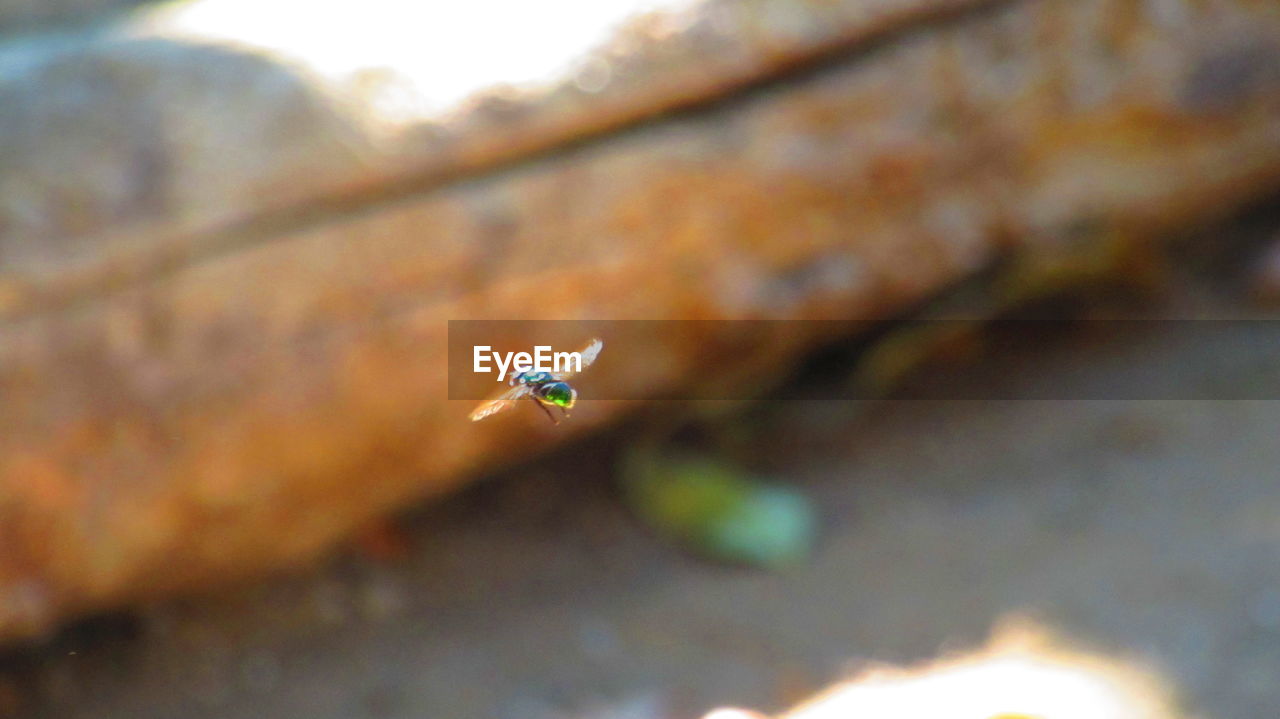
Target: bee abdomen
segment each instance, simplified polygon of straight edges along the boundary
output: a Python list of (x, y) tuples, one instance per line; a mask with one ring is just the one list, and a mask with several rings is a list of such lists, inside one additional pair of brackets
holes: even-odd
[(542, 401), (567, 409), (571, 408), (576, 400), (576, 392), (566, 382), (550, 382), (538, 386), (533, 393)]

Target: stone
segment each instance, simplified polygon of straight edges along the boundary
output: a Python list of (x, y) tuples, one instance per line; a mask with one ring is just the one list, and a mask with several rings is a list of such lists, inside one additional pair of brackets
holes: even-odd
[[(0, 44), (0, 547), (0, 639), (33, 637), (72, 617), (236, 580), (308, 561), (388, 510), (454, 489), (479, 473), (605, 426), (636, 403), (585, 401), (556, 428), (538, 413), (515, 412), (476, 424), (466, 421), (473, 404), (445, 398), (448, 320), (526, 318), (855, 320), (888, 316), (971, 274), (1001, 254), (1055, 243), (1085, 222), (1145, 238), (1226, 213), (1280, 186), (1280, 85), (1269, 68), (1280, 56), (1280, 7), (1254, 2), (1136, 4), (1120, 0), (802, 2), (690, 3), (643, 15), (555, 82), (520, 88), (480, 88), (448, 108), (382, 125), (355, 85), (318, 76), (278, 49), (203, 39), (152, 9), (81, 37)], [(708, 356), (706, 336), (684, 330), (628, 357), (628, 363), (598, 362), (589, 379), (626, 396), (654, 396), (726, 375), (731, 354)], [(757, 367), (777, 369), (841, 333), (836, 323), (796, 323), (792, 332), (731, 349)], [(1242, 37), (1260, 70), (1241, 69)], [(1205, 78), (1227, 77), (1231, 86), (1210, 93)]]

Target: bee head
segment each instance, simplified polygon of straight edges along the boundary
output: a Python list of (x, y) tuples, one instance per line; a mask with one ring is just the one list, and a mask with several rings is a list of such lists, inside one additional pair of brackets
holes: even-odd
[(509, 384), (537, 385), (552, 381), (553, 377), (549, 372), (530, 370), (526, 370), (513, 375)]

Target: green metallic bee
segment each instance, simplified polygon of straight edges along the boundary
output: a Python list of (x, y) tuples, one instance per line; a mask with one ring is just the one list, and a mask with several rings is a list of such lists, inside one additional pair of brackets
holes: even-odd
[(471, 421), (478, 421), (514, 406), (521, 399), (532, 398), (556, 425), (560, 422), (551, 411), (551, 407), (557, 407), (565, 418), (576, 402), (578, 392), (565, 381), (593, 363), (603, 347), (602, 339), (593, 339), (580, 351), (581, 363), (579, 369), (555, 373), (543, 371), (527, 370), (513, 373), (507, 382), (512, 388), (479, 404), (470, 415)]

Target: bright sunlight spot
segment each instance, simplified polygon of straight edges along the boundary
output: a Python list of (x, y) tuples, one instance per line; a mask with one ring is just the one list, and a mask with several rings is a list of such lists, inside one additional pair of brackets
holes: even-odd
[[(990, 647), (977, 653), (915, 669), (877, 669), (837, 686), (784, 716), (788, 719), (1042, 719), (1175, 719), (1174, 706), (1164, 685), (1151, 672), (1121, 661), (1061, 648), (1041, 630), (1023, 626), (1005, 631)], [(718, 709), (703, 719), (744, 719), (760, 716), (744, 710)]]
[[(622, 0), (566, 0), (422, 3), (399, 0), (370, 0), (360, 3), (319, 3), (308, 0), (195, 0), (162, 8), (138, 29), (144, 34), (232, 45), (271, 55), (317, 75), (349, 92), (354, 87), (376, 95), (377, 109), (389, 119), (408, 121), (451, 109), (477, 91), (497, 86), (531, 87), (567, 76), (590, 50), (602, 45), (628, 18), (660, 7), (692, 6), (692, 1)], [(594, 73), (587, 89), (599, 89), (600, 72)]]

